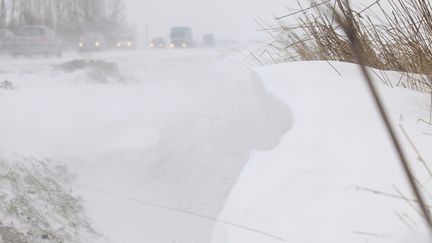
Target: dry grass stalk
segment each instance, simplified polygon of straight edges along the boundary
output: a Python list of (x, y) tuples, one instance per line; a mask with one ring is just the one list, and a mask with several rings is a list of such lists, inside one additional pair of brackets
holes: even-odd
[[(388, 0), (391, 9), (384, 9), (378, 0), (360, 11), (348, 10), (342, 0), (334, 0), (333, 8), (343, 15), (351, 14), (352, 26), (356, 32), (362, 57), (366, 66), (382, 70), (393, 70), (408, 73), (408, 79), (401, 84), (406, 87), (427, 92), (432, 92), (432, 7), (429, 1), (419, 0)], [(355, 63), (357, 62), (351, 49), (349, 43), (340, 26), (335, 20), (335, 16), (327, 11), (323, 11), (321, 5), (325, 4), (329, 5), (329, 0), (321, 2), (287, 15), (277, 18), (277, 26), (260, 26), (270, 34), (273, 41), (269, 48), (272, 53), (272, 62), (303, 60), (317, 60), (338, 61)], [(287, 25), (286, 18), (297, 18), (297, 25)], [(374, 10), (379, 12), (380, 17), (375, 16), (370, 12)]]
[(406, 155), (397, 137), (382, 101), (377, 91), (377, 89), (366, 66), (366, 59), (363, 54), (362, 37), (361, 33), (359, 31), (358, 26), (350, 6), (348, 0), (337, 0), (338, 4), (343, 6), (337, 9), (330, 7), (333, 11), (336, 19), (349, 40), (351, 50), (355, 58), (361, 69), (361, 71), (366, 81), (373, 98), (389, 135), (392, 143), (397, 153), (399, 161), (403, 169), (403, 171), (408, 181), (410, 187), (419, 205), (423, 217), (431, 233), (432, 233), (432, 220), (431, 216), (420, 189), (417, 184), (414, 174), (410, 166)]

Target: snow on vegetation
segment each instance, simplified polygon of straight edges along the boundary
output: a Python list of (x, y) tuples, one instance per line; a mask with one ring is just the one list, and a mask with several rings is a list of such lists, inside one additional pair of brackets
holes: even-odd
[(119, 68), (117, 63), (113, 62), (109, 62), (101, 60), (92, 60), (78, 59), (70, 61), (54, 66), (54, 70), (61, 71), (69, 73), (81, 72), (81, 80), (84, 80), (88, 82), (111, 83), (125, 82), (125, 80), (120, 72)]
[(29, 157), (22, 157), (15, 155), (7, 155), (2, 151), (0, 159), (0, 242), (7, 243), (52, 242), (76, 243), (83, 242), (88, 242), (95, 239), (97, 235), (90, 224), (90, 222), (85, 213), (81, 198), (75, 195), (72, 184), (73, 178), (68, 172), (65, 166), (56, 165), (51, 161), (44, 161)]

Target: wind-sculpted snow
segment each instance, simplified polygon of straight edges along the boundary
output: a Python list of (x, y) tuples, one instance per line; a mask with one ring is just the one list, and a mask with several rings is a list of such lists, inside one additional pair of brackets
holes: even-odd
[[(18, 89), (0, 93), (0, 147), (23, 153), (52, 158), (66, 163), (77, 176), (76, 184), (86, 203), (88, 213), (98, 231), (105, 236), (108, 242), (116, 243), (125, 242), (132, 243), (151, 242), (155, 243), (178, 242), (209, 242), (216, 222), (226, 199), (253, 150), (267, 150), (275, 147), (283, 135), (292, 125), (290, 108), (265, 90), (260, 82), (251, 73), (237, 67), (235, 58), (230, 59), (213, 50), (163, 50), (123, 53), (100, 53), (86, 60), (101, 60), (105, 63), (115, 63), (126, 82), (81, 82), (81, 72), (89, 67), (89, 62), (76, 57), (65, 58), (57, 61), (20, 60), (18, 66), (6, 65), (7, 78), (15, 83)], [(19, 75), (17, 70), (28, 70)], [(76, 71), (69, 74), (65, 70)], [(52, 66), (60, 67), (53, 71)]]
[[(418, 212), (409, 188), (365, 84), (356, 65), (343, 63), (300, 62), (276, 65), (258, 69), (259, 76), (268, 90), (291, 107), (296, 122), (293, 128), (285, 134), (278, 146), (273, 150), (253, 153), (225, 204), (220, 219), (259, 230), (276, 237), (271, 237), (221, 223), (216, 227), (212, 243), (273, 243), (285, 242), (308, 243), (361, 243), (365, 242), (384, 243), (430, 242), (427, 231), (423, 229), (423, 220)], [(409, 156), (411, 163), (424, 194), (430, 205), (430, 174), (423, 164), (418, 162), (417, 150), (423, 157), (428, 168), (432, 159), (431, 147), (430, 126), (417, 121), (429, 118), (429, 95), (406, 89), (386, 87), (374, 76), (391, 118)], [(401, 79), (402, 73), (386, 72), (386, 78), (396, 83)], [(405, 129), (416, 148), (412, 147), (401, 131), (401, 126)]]

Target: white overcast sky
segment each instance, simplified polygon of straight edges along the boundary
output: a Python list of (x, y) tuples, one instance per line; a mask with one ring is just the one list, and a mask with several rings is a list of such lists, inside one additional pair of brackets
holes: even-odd
[(126, 0), (128, 7), (129, 19), (136, 24), (140, 32), (140, 36), (144, 36), (145, 25), (148, 24), (149, 28), (150, 37), (160, 36), (167, 37), (171, 26), (190, 26), (193, 30), (195, 40), (200, 40), (203, 34), (208, 33), (214, 33), (218, 39), (251, 40), (264, 36), (256, 31), (259, 27), (254, 23), (253, 18), (259, 18), (265, 20), (271, 20), (273, 16), (287, 13), (287, 6), (295, 4), (296, 0)]
[[(129, 20), (137, 25), (140, 37), (144, 36), (146, 23), (149, 27), (149, 32), (150, 38), (160, 36), (167, 37), (172, 26), (188, 26), (193, 29), (194, 39), (200, 41), (204, 33), (214, 33), (218, 39), (227, 39), (244, 41), (257, 39), (261, 39), (268, 36), (263, 33), (257, 31), (260, 27), (252, 20), (255, 18), (270, 22), (274, 16), (280, 16), (298, 10), (298, 0), (126, 0), (128, 7)], [(376, 0), (362, 0), (354, 3), (365, 7)], [(305, 6), (310, 6), (310, 0), (299, 0)]]

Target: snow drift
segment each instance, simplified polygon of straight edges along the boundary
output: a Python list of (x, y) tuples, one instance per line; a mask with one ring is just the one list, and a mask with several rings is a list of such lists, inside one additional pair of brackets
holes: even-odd
[[(296, 242), (301, 243), (330, 242), (334, 243), (379, 242), (412, 242), (412, 235), (421, 236), (423, 222), (415, 210), (403, 197), (412, 198), (392, 148), (356, 65), (340, 63), (332, 63), (338, 72), (324, 62), (302, 62), (276, 65), (258, 69), (258, 74), (267, 89), (276, 96), (292, 107), (295, 125), (283, 138), (280, 144), (270, 152), (254, 152), (228, 199), (220, 219), (267, 233), (280, 239), (248, 230), (220, 224), (214, 232), (213, 243), (245, 243)], [(428, 148), (432, 138), (424, 135), (430, 129), (417, 123), (419, 118), (428, 117), (428, 95), (401, 88), (390, 88), (380, 85), (380, 89), (396, 128), (400, 124), (406, 129), (427, 161), (432, 161), (432, 154)], [(420, 183), (429, 189), (429, 175), (416, 159), (416, 155), (403, 136), (401, 136), (410, 155)], [(391, 80), (398, 81), (401, 74), (389, 72), (388, 76)], [(395, 195), (395, 198), (390, 197), (383, 194)]]
[[(278, 144), (283, 134), (292, 126), (291, 111), (287, 105), (264, 89), (259, 80), (244, 72), (214, 50), (163, 50), (159, 51), (138, 51), (131, 53), (99, 53), (90, 61), (71, 56), (56, 61), (41, 59), (18, 59), (18, 63), (3, 66), (4, 78), (13, 83), (14, 89), (0, 90), (0, 147), (23, 154), (30, 154), (41, 158), (48, 157), (65, 163), (76, 176), (75, 184), (85, 201), (87, 211), (97, 231), (104, 235), (107, 242), (121, 242), (136, 243), (147, 241), (157, 243), (176, 242), (209, 242), (215, 222), (232, 187), (247, 161), (252, 150), (264, 150), (272, 148)], [(89, 73), (105, 71), (114, 70), (107, 79), (93, 79)], [(118, 73), (126, 82), (116, 82)], [(197, 217), (192, 214), (199, 214), (210, 218)]]

